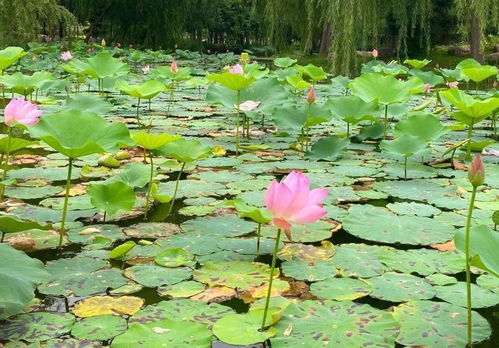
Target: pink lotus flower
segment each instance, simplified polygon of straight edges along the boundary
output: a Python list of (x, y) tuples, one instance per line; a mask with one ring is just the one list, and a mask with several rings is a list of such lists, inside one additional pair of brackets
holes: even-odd
[(170, 67), (170, 71), (175, 74), (178, 72), (178, 67), (175, 59), (174, 59), (171, 64)]
[(480, 156), (480, 155), (477, 154), (473, 159), (471, 164), (468, 169), (468, 178), (471, 184), (475, 187), (479, 186), (484, 184), (485, 178), (485, 170), (483, 162)]
[(121, 43), (117, 42), (115, 44), (116, 49), (117, 48), (121, 48)]
[(377, 49), (373, 49), (371, 53), (373, 57), (374, 58), (376, 59), (378, 57), (379, 53)]
[(431, 84), (427, 83), (426, 84), (425, 82), (424, 87), (425, 92), (429, 92), (431, 89)]
[(316, 99), (315, 92), (315, 90), (313, 86), (311, 86), (308, 92), (307, 97), (307, 101), (310, 105), (311, 104), (315, 103)]
[(242, 69), (241, 65), (237, 64), (236, 65), (232, 67), (233, 68), (229, 70), (229, 73), (238, 74), (243, 75), (244, 74), (243, 67)]
[(69, 51), (64, 51), (66, 52), (62, 52), (60, 56), (61, 60), (66, 61), (68, 61), (72, 59), (73, 57), (71, 52)]
[(141, 69), (143, 73), (143, 74), (147, 74), (150, 70), (150, 66), (148, 65), (145, 66), (141, 68)]
[(447, 82), (446, 85), (450, 88), (457, 88), (459, 84), (459, 82), (457, 81), (453, 82)]
[(267, 190), (264, 198), (266, 206), (273, 216), (273, 224), (286, 231), (289, 239), (289, 230), (293, 224), (303, 224), (317, 221), (327, 213), (322, 207), (321, 203), (328, 194), (328, 189), (318, 189), (310, 190), (308, 177), (297, 171), (292, 171), (283, 181), (279, 182), (273, 180)]
[(4, 121), (7, 126), (11, 126), (14, 121), (27, 126), (34, 125), (39, 122), (39, 116), (44, 112), (37, 109), (37, 105), (24, 100), (24, 97), (19, 97), (21, 98), (11, 100), (4, 110)]
[(496, 81), (494, 81), (492, 85), (493, 88), (496, 88), (498, 86), (498, 82)]

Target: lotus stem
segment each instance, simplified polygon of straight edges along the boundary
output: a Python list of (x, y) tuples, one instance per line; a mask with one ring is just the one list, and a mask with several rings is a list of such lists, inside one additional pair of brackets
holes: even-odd
[(466, 284), (467, 306), (467, 336), (468, 346), (472, 348), (472, 325), (471, 292), (471, 281), (470, 258), (470, 234), (471, 222), (476, 194), (477, 186), (473, 185), (473, 189), (467, 216), (465, 235), (465, 247), (466, 269)]
[(404, 159), (404, 180), (407, 180), (407, 166), (408, 156), (405, 156)]
[(384, 132), (383, 139), (386, 140), (387, 132), (388, 116), (388, 104), (385, 105), (384, 120)]
[(349, 139), (350, 135), (350, 124), (351, 123), (347, 122), (347, 136)]
[(67, 176), (65, 194), (62, 217), (61, 225), (59, 233), (59, 239), (58, 248), (62, 248), (63, 239), (65, 232), (65, 225), (67, 213), (67, 209), (68, 203), (69, 193), (71, 185), (71, 179), (73, 163), (73, 159), (69, 157), (69, 162)]
[(239, 155), (239, 126), (240, 108), (240, 92), (238, 89), (237, 94), (237, 103), (236, 110), (237, 108), (236, 121), (236, 155)]
[(169, 215), (171, 214), (175, 201), (178, 189), (180, 178), (183, 172), (184, 168), (186, 164), (187, 163), (183, 162), (180, 170), (177, 177), (175, 187), (174, 192), (169, 209), (168, 214)]
[(138, 98), (137, 106), (136, 111), (136, 116), (137, 124), (140, 125), (139, 110), (140, 106), (141, 98)]
[(173, 85), (171, 90), (170, 93), (170, 98), (168, 104), (167, 113), (171, 112), (170, 111), (171, 106), (173, 101), (174, 95), (174, 85)]
[(473, 119), (472, 119), (468, 128), (468, 138), (469, 140), (467, 144), (467, 152), (466, 157), (467, 159), (471, 158), (471, 144), (472, 140), (473, 124)]
[(258, 223), (257, 232), (257, 239), (256, 254), (256, 258), (258, 258), (260, 253), (260, 248), (261, 230), (261, 223)]
[[(12, 127), (9, 127), (8, 133), (7, 148), (5, 156), (5, 163), (2, 165), (4, 166), (3, 170), (2, 181), (4, 182), (7, 178), (8, 167), (10, 154), (10, 149), (12, 133)], [(2, 184), (0, 190), (0, 202), (3, 202), (4, 198), (5, 190), (5, 184)]]
[(145, 210), (144, 221), (147, 217), (147, 214), (150, 207), (150, 198), (152, 190), (152, 184), (153, 178), (154, 166), (152, 153), (150, 150), (149, 154), (150, 162), (150, 169), (149, 184), (146, 199), (146, 205)]
[(2, 234), (0, 238), (0, 243), (3, 243), (4, 241), (4, 237), (5, 239), (6, 232), (3, 232), (2, 230)]
[(272, 261), (271, 266), (269, 281), (268, 288), (265, 305), (264, 310), (263, 318), (261, 327), (262, 331), (266, 326), (266, 321), (267, 315), (270, 299), (273, 280), (275, 267), (280, 239), (281, 233), (281, 229), (278, 229), (274, 248)]

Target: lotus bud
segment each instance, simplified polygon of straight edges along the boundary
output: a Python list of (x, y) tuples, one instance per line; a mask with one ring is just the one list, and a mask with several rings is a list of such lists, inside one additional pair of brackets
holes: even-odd
[(315, 90), (313, 86), (311, 86), (308, 92), (307, 97), (307, 101), (310, 105), (311, 104), (315, 103), (316, 99), (315, 92)]
[(376, 59), (378, 57), (379, 53), (377, 49), (373, 49), (371, 53), (373, 57), (374, 58)]
[(498, 82), (496, 81), (494, 81), (492, 85), (494, 89), (495, 88), (498, 86)]
[(471, 164), (468, 169), (468, 178), (471, 184), (475, 187), (479, 186), (484, 184), (485, 176), (485, 171), (483, 163), (481, 157), (477, 154), (473, 159)]
[(170, 70), (171, 72), (176, 74), (178, 71), (178, 67), (175, 59), (174, 59), (171, 64), (170, 66)]
[(424, 87), (425, 92), (429, 92), (431, 89), (431, 84), (427, 83), (426, 84), (425, 82)]
[(105, 39), (102, 39), (101, 42), (101, 46), (106, 46), (106, 42)]

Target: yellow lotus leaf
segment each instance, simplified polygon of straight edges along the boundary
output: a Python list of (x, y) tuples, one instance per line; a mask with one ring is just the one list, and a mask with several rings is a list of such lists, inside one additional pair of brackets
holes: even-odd
[(75, 304), (74, 309), (74, 315), (81, 317), (89, 317), (103, 315), (115, 315), (119, 316), (126, 315), (131, 315), (140, 310), (144, 302), (141, 298), (130, 296), (114, 297), (108, 296), (96, 296), (81, 301)]

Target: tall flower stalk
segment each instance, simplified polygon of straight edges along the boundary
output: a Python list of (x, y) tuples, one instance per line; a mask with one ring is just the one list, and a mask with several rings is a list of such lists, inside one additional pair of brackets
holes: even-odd
[(483, 163), (481, 159), (480, 155), (476, 155), (473, 160), (468, 170), (468, 178), (473, 188), (467, 216), (465, 234), (465, 247), (466, 269), (466, 274), (467, 316), (467, 335), (468, 347), (471, 347), (473, 342), (472, 335), (472, 314), (471, 291), (471, 282), (470, 249), (470, 236), (471, 222), (476, 194), (478, 186), (483, 185), (485, 178), (485, 172)]

